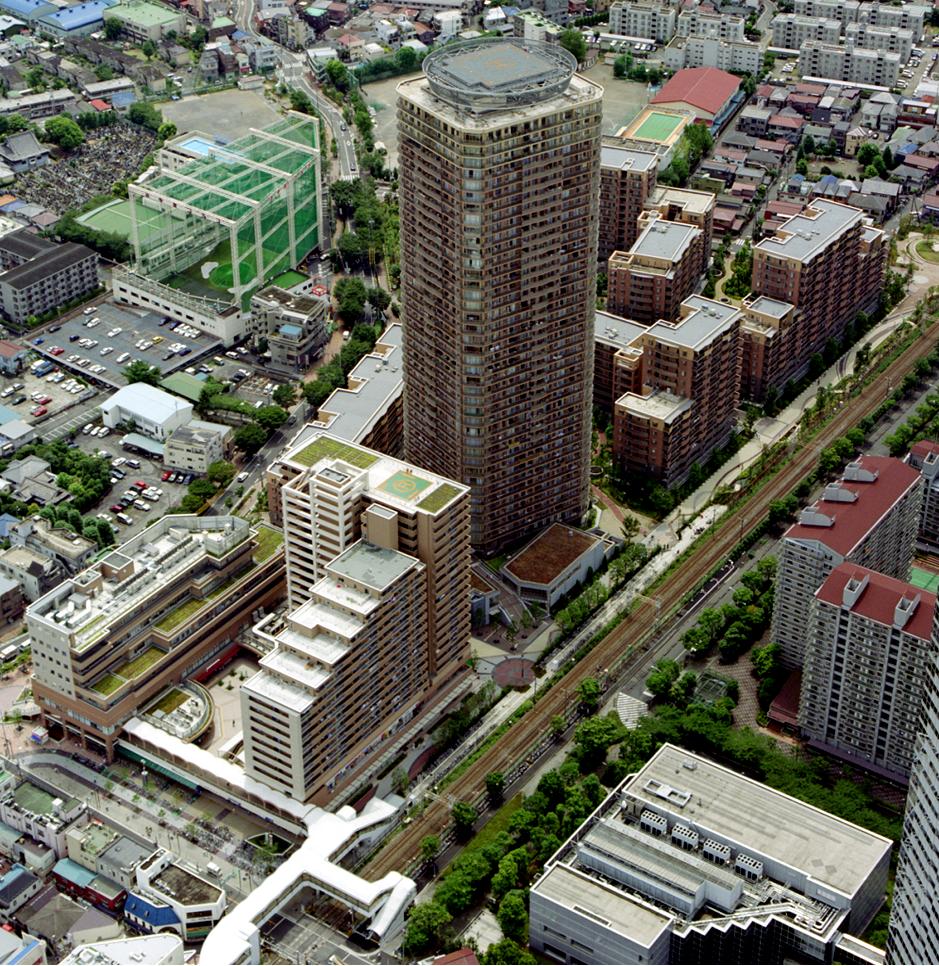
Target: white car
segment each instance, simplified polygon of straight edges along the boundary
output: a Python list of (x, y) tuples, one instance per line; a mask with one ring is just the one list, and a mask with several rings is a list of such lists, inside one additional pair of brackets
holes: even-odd
[(110, 428), (106, 426), (101, 426), (97, 435), (102, 438), (108, 436), (110, 433)]
[(69, 391), (72, 394), (78, 394), (82, 392), (84, 387), (79, 384), (74, 385)]
[(78, 354), (70, 354), (68, 357), (68, 362), (73, 363), (79, 358)]
[(99, 354), (103, 357), (113, 352), (113, 347), (109, 346), (105, 346), (105, 347), (101, 349)]
[(113, 460), (113, 466), (118, 467), (122, 466), (126, 461), (126, 457), (120, 456)]
[(89, 328), (95, 328), (99, 324), (100, 320), (96, 318), (93, 318), (85, 325)]
[(115, 359), (118, 364), (124, 364), (130, 357), (130, 352), (124, 352)]
[(82, 435), (89, 435), (94, 427), (93, 423), (86, 423), (81, 430)]
[(108, 337), (112, 338), (119, 334), (123, 331), (122, 327), (116, 327), (108, 332)]

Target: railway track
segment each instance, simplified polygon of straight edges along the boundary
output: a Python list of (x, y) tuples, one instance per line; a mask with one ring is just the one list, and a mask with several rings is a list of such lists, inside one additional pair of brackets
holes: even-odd
[[(765, 516), (771, 502), (791, 492), (814, 469), (819, 453), (877, 407), (920, 357), (929, 353), (939, 342), (939, 325), (935, 326), (908, 348), (843, 407), (813, 439), (739, 510), (726, 516), (712, 535), (657, 589), (658, 605), (647, 597), (579, 663), (447, 789), (448, 798), (472, 802), (482, 801), (488, 772), (516, 773), (527, 760), (536, 761), (546, 744), (553, 716), (567, 713), (576, 705), (576, 690), (583, 680), (594, 675), (597, 667), (610, 669), (616, 677), (636, 670), (644, 662), (649, 665), (659, 656), (651, 646), (660, 612), (668, 618), (711, 572), (723, 563), (740, 540), (748, 523), (754, 525)], [(443, 836), (451, 821), (447, 802), (438, 798), (417, 818), (378, 852), (363, 870), (366, 877), (377, 878), (392, 870), (406, 871), (420, 860), (420, 842), (427, 835)]]

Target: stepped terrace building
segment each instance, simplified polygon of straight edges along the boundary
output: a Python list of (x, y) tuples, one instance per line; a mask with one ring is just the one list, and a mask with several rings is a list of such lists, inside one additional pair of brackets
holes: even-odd
[(33, 691), (45, 725), (111, 757), (123, 723), (169, 684), (181, 682), (229, 645), (235, 632), (258, 609), (274, 604), (283, 594), (282, 535), (268, 527), (257, 529), (235, 516), (168, 515), (72, 578), (65, 581), (33, 603), (26, 613), (34, 664)]

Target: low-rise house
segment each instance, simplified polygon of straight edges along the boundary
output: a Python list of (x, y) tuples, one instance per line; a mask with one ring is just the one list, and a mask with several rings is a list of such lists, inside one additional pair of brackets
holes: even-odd
[(0, 142), (0, 160), (16, 173), (32, 170), (50, 163), (50, 153), (48, 148), (40, 144), (33, 131), (27, 130), (10, 135)]

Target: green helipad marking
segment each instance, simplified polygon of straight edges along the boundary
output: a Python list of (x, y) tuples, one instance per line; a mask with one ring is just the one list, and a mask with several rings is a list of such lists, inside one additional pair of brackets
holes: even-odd
[(383, 491), (389, 494), (405, 500), (410, 500), (418, 496), (421, 492), (430, 487), (431, 482), (414, 474), (403, 471), (398, 471), (378, 487)]

